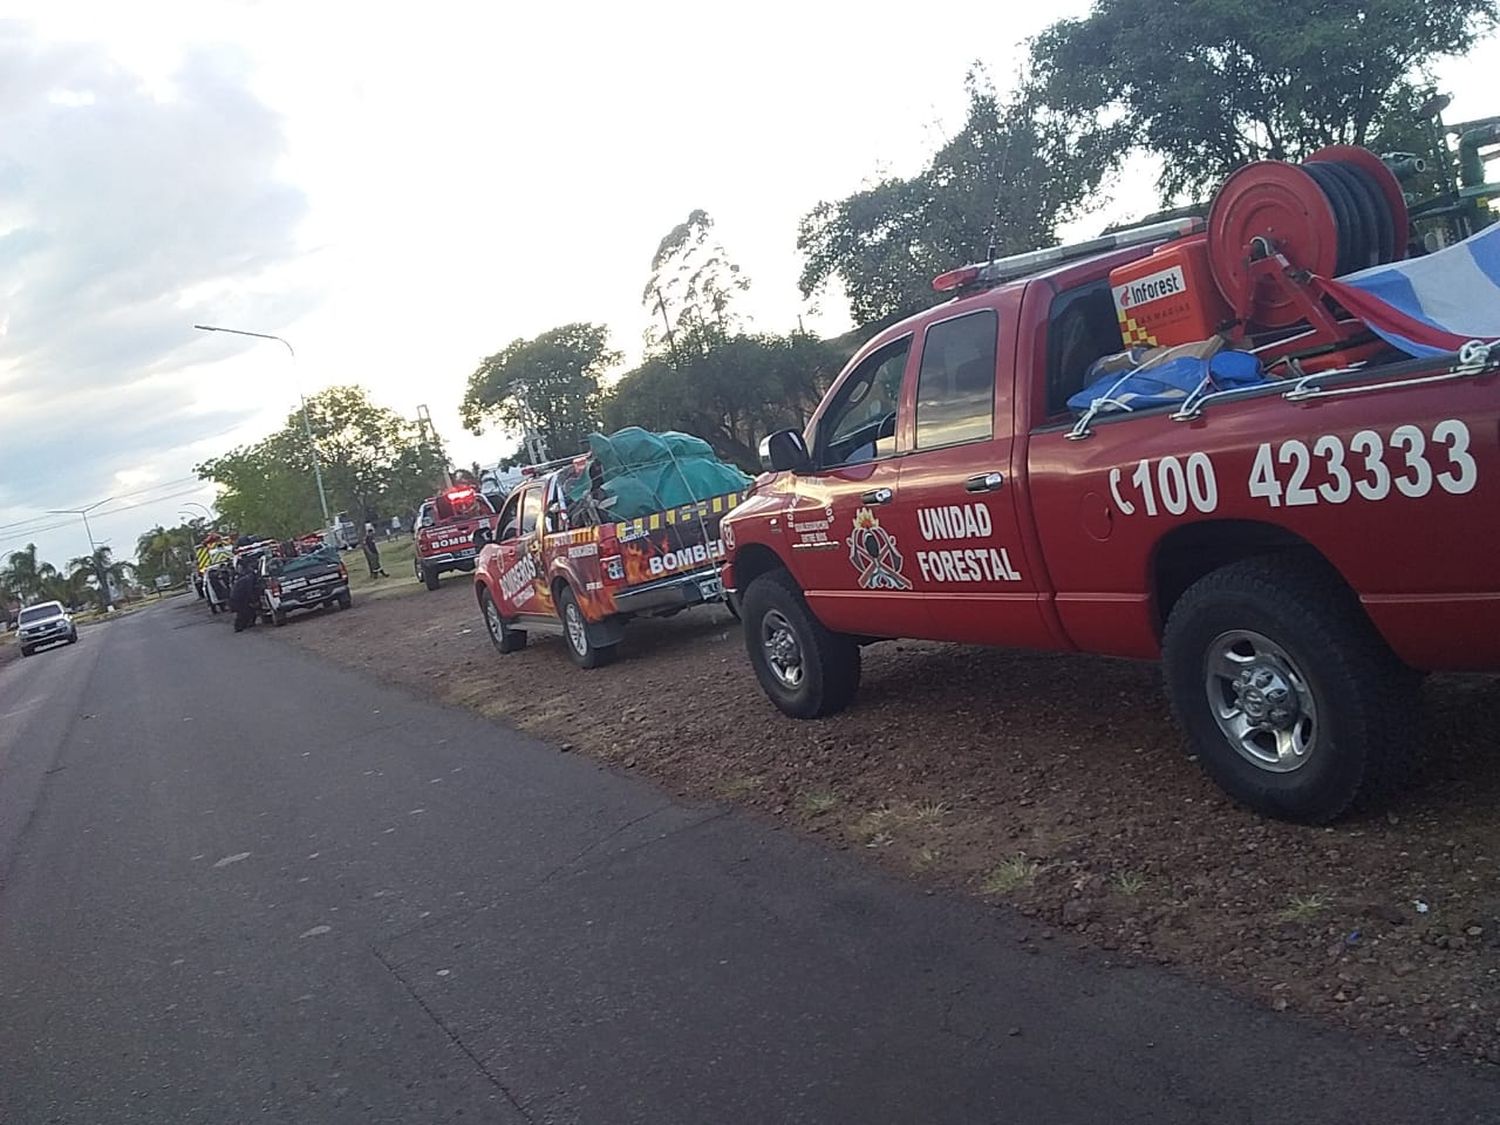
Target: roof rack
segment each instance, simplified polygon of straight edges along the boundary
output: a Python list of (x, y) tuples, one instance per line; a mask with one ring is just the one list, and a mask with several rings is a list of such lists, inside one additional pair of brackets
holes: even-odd
[(589, 453), (585, 451), (533, 465), (521, 466), (519, 470), (524, 477), (532, 478), (542, 473), (574, 463), (581, 457), (588, 457)]
[(1030, 275), (1052, 266), (1118, 249), (1200, 233), (1206, 229), (1205, 220), (1197, 217), (1184, 217), (1125, 229), (1082, 242), (1032, 251), (967, 266), (939, 275), (933, 282), (933, 287), (941, 293), (973, 286), (996, 284)]

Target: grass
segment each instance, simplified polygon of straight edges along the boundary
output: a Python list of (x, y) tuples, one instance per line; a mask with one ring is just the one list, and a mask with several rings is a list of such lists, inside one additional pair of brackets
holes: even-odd
[(941, 858), (943, 853), (938, 849), (928, 846), (924, 846), (915, 853), (911, 860), (911, 867), (914, 872), (926, 871), (935, 865)]
[(807, 790), (797, 796), (796, 803), (797, 807), (804, 815), (813, 816), (822, 815), (835, 809), (840, 803), (840, 798), (836, 792), (830, 789)]
[(1032, 884), (1041, 868), (1040, 863), (1027, 858), (1023, 852), (1002, 861), (984, 876), (981, 886), (982, 892), (986, 894), (1006, 894)]
[(725, 798), (737, 798), (746, 796), (760, 789), (764, 781), (762, 776), (755, 775), (729, 778), (721, 781), (716, 788), (719, 795)]
[(407, 586), (415, 590), (423, 589), (413, 575), (414, 539), (409, 535), (392, 541), (379, 543), (381, 566), (390, 576), (389, 578), (371, 578), (362, 549), (341, 552), (340, 556), (349, 572), (351, 592), (357, 596), (362, 593), (369, 594), (400, 588), (404, 593)]
[(1308, 896), (1294, 895), (1288, 907), (1281, 912), (1280, 917), (1283, 921), (1294, 922), (1310, 922), (1328, 908), (1331, 903), (1322, 895), (1317, 893)]
[(916, 824), (935, 824), (947, 813), (949, 807), (945, 802), (937, 801), (928, 801), (915, 804), (912, 808), (909, 818)]
[(891, 831), (902, 819), (897, 810), (887, 805), (882, 805), (862, 815), (851, 831), (853, 835), (868, 842), (877, 837), (885, 837), (888, 841), (891, 837)]
[(1133, 897), (1143, 890), (1147, 882), (1145, 876), (1137, 872), (1129, 871), (1118, 872), (1112, 879), (1111, 883), (1115, 890), (1124, 895)]

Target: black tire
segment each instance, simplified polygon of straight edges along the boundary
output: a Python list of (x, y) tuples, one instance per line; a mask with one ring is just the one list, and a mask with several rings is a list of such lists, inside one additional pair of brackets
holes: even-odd
[[(1363, 612), (1357, 598), (1338, 575), (1325, 566), (1296, 559), (1266, 557), (1244, 560), (1208, 574), (1188, 589), (1173, 607), (1162, 642), (1166, 685), (1175, 712), (1206, 772), (1236, 801), (1269, 817), (1316, 825), (1337, 818), (1356, 803), (1376, 803), (1401, 787), (1411, 771), (1419, 746), (1416, 729), (1420, 677), (1395, 657)], [(1257, 711), (1283, 731), (1251, 729), (1237, 740), (1219, 724), (1243, 723)], [(1211, 681), (1209, 663), (1221, 653), (1225, 672)], [(1276, 742), (1284, 743), (1285, 756), (1277, 756)]]
[(78, 643), (79, 639), (79, 635), (76, 629), (74, 629), (67, 644), (72, 645)]
[(287, 623), (288, 615), (286, 611), (278, 610), (273, 610), (271, 616), (272, 624), (277, 627), (283, 626)]
[(498, 607), (488, 589), (482, 588), (479, 593), (479, 604), (492, 644), (500, 654), (509, 654), (520, 651), (526, 647), (528, 636), (526, 631), (510, 628), (500, 616)]
[(340, 610), (348, 610), (353, 606), (352, 594), (346, 593), (337, 598), (337, 604)]
[(34, 649), (23, 646), (20, 649), (22, 657), (29, 657), (33, 655)]
[(212, 615), (216, 615), (220, 613), (220, 609), (216, 602), (211, 599), (208, 599), (209, 607)]
[(571, 660), (580, 668), (589, 669), (597, 668), (612, 662), (616, 655), (616, 646), (595, 646), (588, 634), (587, 621), (571, 588), (564, 586), (558, 599), (557, 607), (559, 616), (563, 624), (565, 647)]
[[(858, 689), (861, 672), (861, 653), (853, 638), (830, 631), (813, 616), (791, 574), (782, 568), (757, 576), (744, 593), (741, 606), (747, 652), (762, 688), (781, 711), (795, 718), (815, 718), (839, 712), (851, 702)], [(795, 660), (795, 665), (774, 665), (768, 645), (785, 644), (789, 634), (793, 648), (785, 651), (787, 661)]]
[(421, 571), (421, 577), (428, 591), (438, 591), (440, 584), (440, 573), (434, 568), (423, 567)]

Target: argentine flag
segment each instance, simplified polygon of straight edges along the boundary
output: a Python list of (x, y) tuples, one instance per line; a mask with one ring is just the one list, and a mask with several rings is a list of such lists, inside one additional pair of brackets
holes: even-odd
[(1392, 345), (1416, 357), (1431, 357), (1456, 352), (1469, 340), (1500, 341), (1500, 222), (1480, 231), (1461, 242), (1430, 255), (1374, 267), (1333, 280), (1318, 278), (1318, 287)]

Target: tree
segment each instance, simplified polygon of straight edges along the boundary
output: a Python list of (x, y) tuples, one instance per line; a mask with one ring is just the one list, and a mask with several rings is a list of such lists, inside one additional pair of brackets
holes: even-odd
[(719, 456), (751, 471), (759, 471), (757, 448), (760, 438), (777, 429), (802, 426), (847, 356), (840, 348), (805, 333), (787, 335), (737, 335), (707, 344), (706, 349), (684, 358), (680, 365), (661, 355), (652, 356), (620, 379), (604, 406), (603, 419), (608, 430), (634, 424), (657, 430), (678, 429), (708, 440)]
[(854, 320), (861, 324), (887, 323), (932, 304), (937, 298), (930, 283), (938, 273), (985, 258), (1055, 245), (1057, 224), (1088, 208), (1121, 143), (1118, 128), (1093, 129), (1082, 135), (1067, 120), (1037, 103), (1026, 90), (1005, 97), (997, 93), (982, 70), (974, 69), (965, 79), (969, 103), (965, 126), (936, 153), (923, 173), (909, 179), (889, 178), (837, 202), (820, 202), (800, 223), (797, 245), (805, 260), (799, 286), (810, 297), (834, 277), (842, 281)]
[(143, 584), (153, 584), (158, 577), (167, 577), (173, 585), (184, 585), (196, 567), (195, 546), (203, 535), (207, 525), (200, 519), (195, 519), (168, 529), (159, 525), (141, 534), (137, 539), (135, 573)]
[(665, 235), (652, 258), (650, 275), (642, 294), (642, 302), (651, 317), (646, 335), (647, 351), (658, 350), (664, 343), (683, 351), (701, 351), (713, 341), (727, 338), (741, 323), (730, 307), (733, 297), (751, 287), (738, 266), (730, 261), (722, 244), (712, 237), (713, 219), (704, 209), (693, 209), (688, 217)]
[(581, 449), (587, 435), (597, 427), (602, 396), (601, 375), (621, 357), (609, 347), (607, 328), (587, 323), (573, 323), (554, 328), (530, 340), (518, 338), (501, 351), (486, 358), (471, 375), (461, 407), (462, 422), (472, 433), (480, 434), (488, 421), (495, 421), (516, 432), (536, 431), (553, 456), (563, 456)]
[(74, 606), (90, 599), (102, 609), (114, 600), (112, 589), (122, 589), (129, 580), (132, 568), (129, 563), (113, 560), (111, 547), (98, 545), (92, 555), (79, 557), (69, 560), (67, 572), (58, 588), (66, 592), (68, 596), (60, 599)]
[(1496, 0), (1330, 0), (1320, 3), (1290, 0), (1096, 0), (1087, 17), (1057, 21), (1033, 41), (1032, 55), (1039, 95), (1055, 109), (1082, 123), (1114, 121), (1106, 130), (1119, 137), (1122, 125), (1136, 144), (1166, 159), (1159, 185), (1164, 198), (1209, 192), (1230, 170), (1255, 159), (1296, 159), (1329, 143), (1367, 144), (1381, 134), (1398, 132), (1433, 59), (1465, 53), (1497, 20)]
[(34, 602), (42, 597), (48, 583), (58, 578), (58, 572), (52, 564), (39, 560), (35, 543), (12, 553), (3, 571), (0, 571), (0, 582), (24, 603)]
[[(331, 512), (349, 511), (359, 523), (368, 511), (406, 512), (441, 483), (444, 458), (436, 445), (414, 422), (372, 402), (361, 386), (335, 386), (307, 399), (307, 416), (316, 444)], [(201, 479), (215, 481), (222, 488), (216, 505), (225, 524), (240, 530), (284, 538), (302, 534), (323, 523), (314, 482), (313, 464), (301, 410), (290, 414), (282, 428), (261, 441), (205, 462), (195, 468)]]

